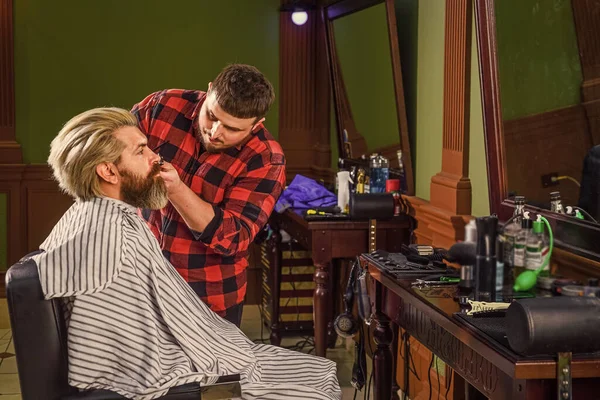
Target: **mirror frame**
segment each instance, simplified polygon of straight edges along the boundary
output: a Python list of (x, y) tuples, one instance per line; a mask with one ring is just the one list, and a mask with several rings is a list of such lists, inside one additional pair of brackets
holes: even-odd
[(347, 154), (344, 144), (344, 127), (348, 135), (348, 140), (351, 144), (354, 158), (361, 154), (367, 154), (369, 149), (364, 138), (357, 130), (353, 118), (351, 108), (345, 87), (337, 54), (334, 35), (333, 22), (337, 19), (385, 2), (393, 79), (399, 136), (399, 147), (402, 151), (407, 190), (405, 194), (410, 196), (414, 195), (414, 179), (412, 159), (407, 121), (398, 37), (394, 0), (342, 0), (322, 7), (322, 17), (324, 22), (326, 35), (327, 58), (329, 67), (336, 121), (337, 144), (340, 158), (352, 158)]
[[(515, 206), (513, 201), (508, 198), (508, 189), (504, 134), (501, 110), (496, 31), (495, 0), (474, 0), (481, 88), (482, 109), (484, 128), (490, 209), (490, 213), (497, 214), (500, 221), (506, 221), (512, 216)], [(555, 246), (576, 254), (600, 262), (600, 224), (596, 224), (528, 205), (526, 209), (533, 213), (542, 215), (548, 219), (554, 231)]]

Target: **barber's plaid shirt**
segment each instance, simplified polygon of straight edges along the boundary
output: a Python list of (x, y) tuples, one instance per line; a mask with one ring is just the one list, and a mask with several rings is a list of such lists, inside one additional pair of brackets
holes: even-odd
[(155, 211), (143, 210), (142, 214), (160, 243), (163, 253), (195, 291), (216, 312), (223, 316), (226, 309), (243, 302), (248, 281), (246, 274), (248, 249), (257, 234), (266, 223), (285, 184), (285, 160), (281, 147), (262, 125), (255, 129), (250, 140), (240, 147), (231, 148), (221, 153), (209, 153), (204, 150), (198, 135), (198, 115), (206, 96), (206, 92), (172, 89), (153, 93), (135, 106), (132, 111), (139, 121), (139, 128), (148, 136), (148, 146), (152, 149), (163, 144), (158, 152), (175, 167), (183, 182), (204, 200), (213, 206), (215, 216), (203, 232), (192, 231), (170, 203), (164, 209)]

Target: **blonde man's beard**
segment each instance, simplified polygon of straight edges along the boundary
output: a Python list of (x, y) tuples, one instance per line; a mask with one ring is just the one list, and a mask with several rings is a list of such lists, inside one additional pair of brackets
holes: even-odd
[(160, 170), (160, 165), (155, 164), (147, 177), (143, 177), (123, 169), (119, 171), (123, 178), (121, 189), (121, 194), (123, 201), (135, 207), (143, 209), (151, 209), (155, 210), (164, 208), (168, 203), (167, 189), (163, 178), (157, 175)]

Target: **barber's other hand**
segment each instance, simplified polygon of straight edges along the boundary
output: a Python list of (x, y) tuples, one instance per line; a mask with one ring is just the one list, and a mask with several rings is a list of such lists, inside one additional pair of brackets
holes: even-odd
[(180, 189), (183, 184), (179, 176), (177, 171), (171, 163), (164, 161), (161, 167), (160, 175), (165, 182), (166, 187), (169, 195), (175, 192)]

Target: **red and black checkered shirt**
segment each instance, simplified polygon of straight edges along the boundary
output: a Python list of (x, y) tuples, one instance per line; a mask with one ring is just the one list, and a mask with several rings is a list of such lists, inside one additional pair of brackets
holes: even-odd
[(169, 260), (197, 294), (216, 312), (223, 316), (227, 309), (244, 301), (247, 284), (246, 274), (248, 249), (258, 232), (264, 227), (285, 184), (285, 159), (281, 147), (262, 125), (255, 129), (250, 140), (240, 147), (230, 148), (220, 153), (207, 153), (199, 140), (198, 114), (206, 97), (206, 92), (172, 89), (153, 93), (135, 106), (132, 111), (138, 119), (139, 127), (148, 137), (148, 145), (151, 149), (163, 144), (159, 152), (167, 162), (172, 163), (184, 183), (213, 207), (215, 216), (203, 232), (197, 232), (190, 229), (176, 210), (171, 204), (161, 210), (142, 210), (142, 215), (159, 241), (165, 257)]

